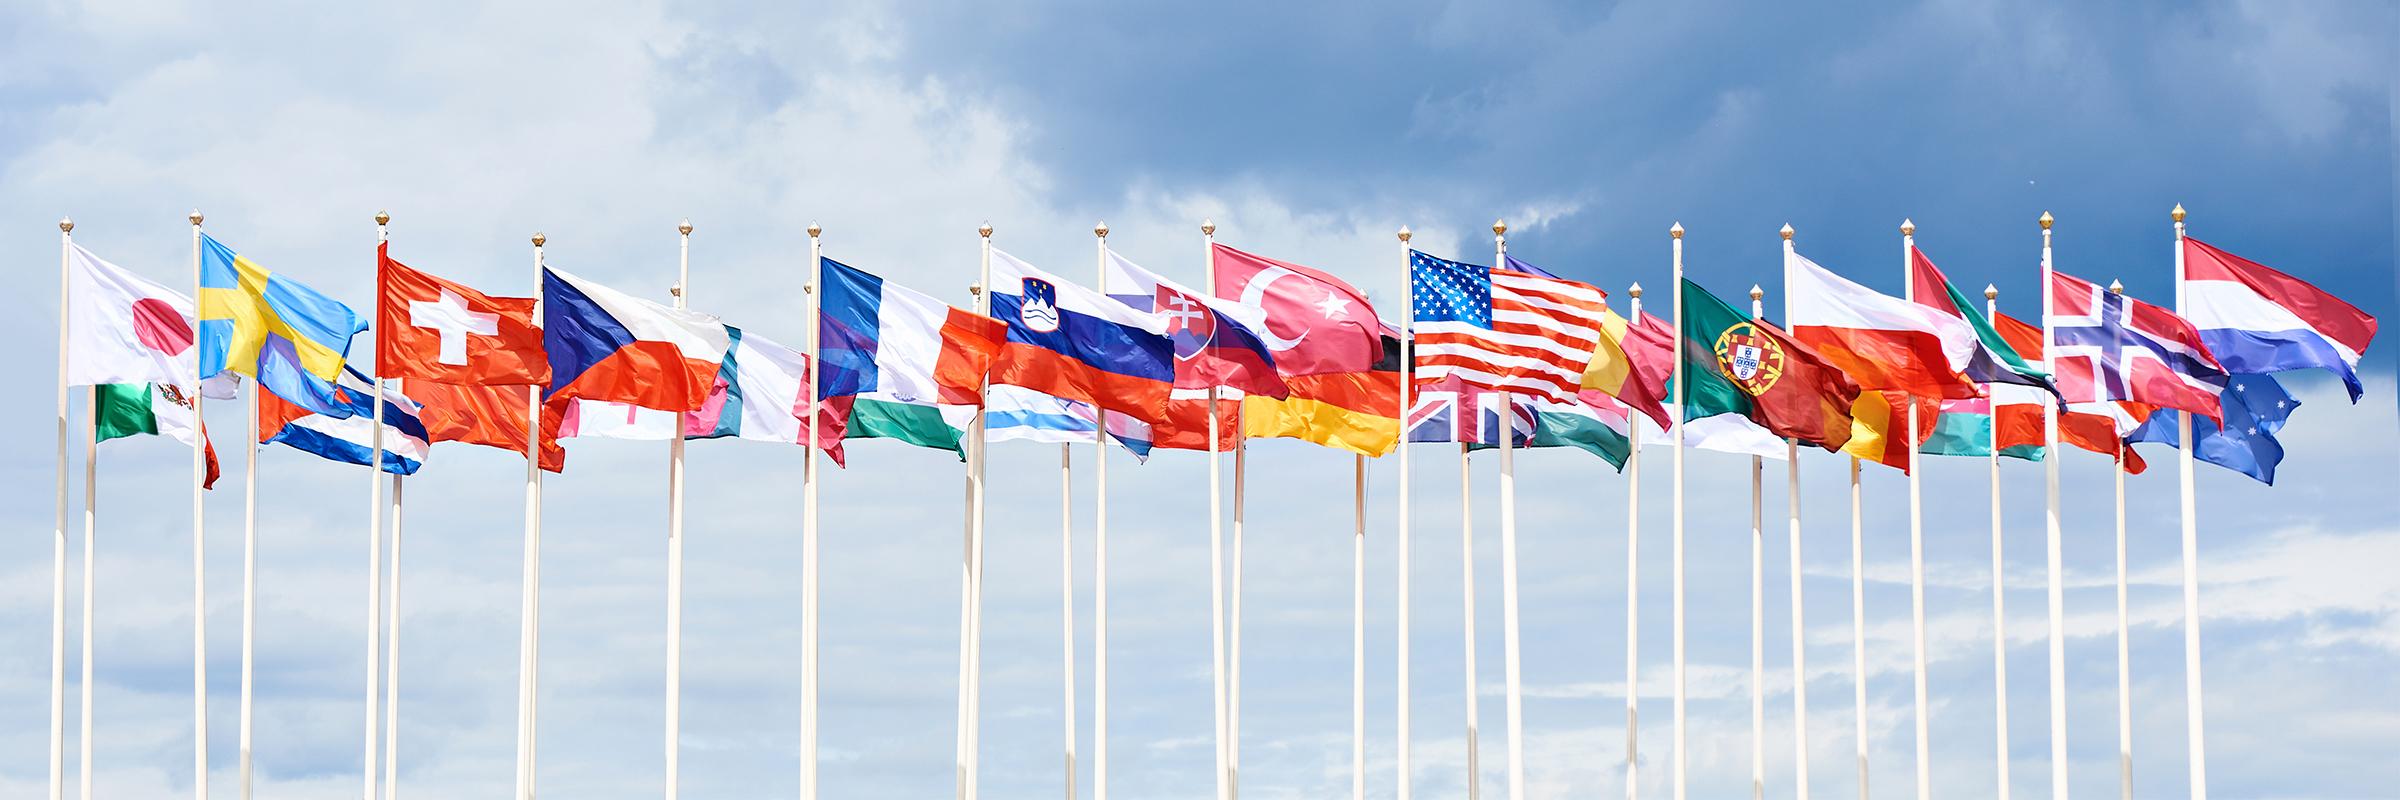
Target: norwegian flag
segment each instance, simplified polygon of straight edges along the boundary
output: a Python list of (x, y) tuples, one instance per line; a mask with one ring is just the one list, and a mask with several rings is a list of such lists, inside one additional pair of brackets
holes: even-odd
[[(1428, 390), (1414, 393), (1414, 403), (1406, 419), (1407, 440), (1413, 442), (1453, 442), (1498, 446), (1501, 423), (1502, 393), (1474, 390), (1464, 391)], [(1522, 446), (1528, 441), (1536, 426), (1536, 408), (1530, 398), (1520, 398), (1513, 403), (1514, 431), (1513, 443)], [(1462, 403), (1467, 413), (1461, 413)]]
[(2227, 384), (2228, 374), (2202, 343), (2197, 329), (2185, 319), (2165, 309), (2133, 299), (2064, 273), (2052, 272), (2053, 317), (2049, 358), (2062, 395), (2068, 403), (2127, 401), (2184, 410), (2220, 421), (2222, 414), (2219, 396)]

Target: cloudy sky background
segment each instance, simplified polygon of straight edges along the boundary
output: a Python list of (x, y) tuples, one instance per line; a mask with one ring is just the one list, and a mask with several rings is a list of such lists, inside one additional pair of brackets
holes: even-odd
[[(806, 224), (824, 225), (827, 255), (966, 304), (980, 221), (1005, 250), (1070, 276), (1091, 274), (1091, 223), (1107, 219), (1120, 252), (1173, 278), (1200, 280), (1203, 217), (1232, 245), (1336, 271), (1387, 299), (1400, 288), (1399, 226), (1429, 252), (1483, 261), (1490, 219), (1508, 218), (1517, 256), (1608, 288), (1669, 285), (1666, 226), (1685, 224), (1691, 276), (1729, 298), (1759, 282), (1776, 308), (1778, 225), (1816, 261), (1891, 293), (1901, 290), (1897, 221), (1913, 216), (1923, 248), (1962, 285), (1996, 284), (2010, 314), (2036, 315), (2039, 212), (2057, 215), (2059, 268), (2162, 303), (2171, 299), (2171, 204), (2190, 207), (2194, 235), (2316, 282), (2388, 321), (2394, 315), (2394, 9), (2370, 2), (2048, 5), (2004, 11), (1957, 1), (1853, 12), (1667, 3), (1236, 3), (1151, 10), (1071, 4), (861, 4), (771, 12), (745, 4), (391, 4), (354, 14), (306, 5), (13, 3), (0, 16), (0, 246), (29, 278), (1, 316), (11, 370), (49, 387), (54, 220), (72, 214), (80, 244), (172, 286), (188, 281), (188, 210), (245, 256), (366, 307), (377, 209), (390, 209), (398, 258), (498, 293), (530, 292), (529, 233), (547, 232), (551, 264), (664, 301), (681, 217), (693, 220), (692, 303), (766, 336), (800, 342)], [(2303, 375), (2280, 487), (2201, 467), (2210, 786), (2221, 797), (2393, 797), (2400, 700), (2382, 690), (2400, 664), (2393, 344), (2371, 351), (2367, 401), (2352, 407), (2328, 379)], [(868, 442), (824, 486), (823, 790), (829, 798), (948, 793), (956, 679), (959, 494), (948, 455)], [(655, 797), (662, 772), (664, 445), (590, 440), (547, 491), (541, 788), (560, 797)], [(799, 453), (744, 441), (690, 448), (683, 779), (687, 798), (789, 796), (798, 786)], [(505, 453), (452, 446), (409, 484), (401, 721), (403, 789), (417, 796), (493, 796), (510, 784), (522, 472)], [(1349, 459), (1332, 451), (1268, 441), (1253, 447), (1246, 578), (1244, 790), (1262, 798), (1334, 796), (1348, 786)], [(355, 797), (360, 763), (365, 473), (286, 450), (261, 451), (257, 770), (261, 796)], [(1589, 796), (1621, 787), (1626, 482), (1588, 455), (1541, 452), (1519, 463), (1528, 771), (1536, 797)], [(1209, 794), (1206, 473), (1201, 455), (1111, 463), (1111, 788), (1129, 798)], [(106, 797), (182, 795), (191, 785), (188, 469), (180, 451), (156, 440), (103, 447), (95, 765)], [(983, 788), (993, 798), (1057, 796), (1060, 778), (1059, 483), (1055, 448), (1007, 445), (992, 452)], [(1947, 796), (1988, 794), (1994, 774), (1986, 465), (1945, 459), (1925, 469), (1935, 782)], [(1746, 464), (1700, 453), (1690, 460), (1694, 793), (1732, 797), (1748, 783)], [(9, 448), (0, 584), (0, 796), (35, 796), (45, 781), (51, 395), (0, 395)], [(1465, 777), (1457, 459), (1432, 446), (1417, 450), (1414, 699), (1417, 790), (1452, 797)], [(2129, 479), (2137, 794), (2183, 794), (2185, 718), (2174, 469)], [(2066, 454), (2070, 758), (2076, 794), (2116, 790), (2113, 595), (2107, 461)], [(1820, 453), (1802, 458), (1813, 790), (1853, 793), (1844, 468)], [(1866, 482), (1871, 783), (1888, 797), (1912, 782), (1905, 482), (1871, 469)], [(2018, 797), (2049, 792), (2039, 467), (2006, 464), (2011, 767)], [(212, 789), (233, 791), (241, 549), (238, 450), (208, 509)], [(1389, 796), (1394, 773), (1393, 463), (1372, 464), (1368, 564), (1369, 794)], [(1668, 481), (1659, 457), (1644, 480), (1642, 738), (1647, 794), (1664, 792), (1668, 758)], [(1499, 792), (1505, 761), (1495, 465), (1474, 464), (1484, 787)], [(1793, 787), (1784, 494), (1770, 465), (1767, 571), (1770, 796)], [(1092, 455), (1080, 449), (1074, 483), (1081, 754), (1092, 753)]]

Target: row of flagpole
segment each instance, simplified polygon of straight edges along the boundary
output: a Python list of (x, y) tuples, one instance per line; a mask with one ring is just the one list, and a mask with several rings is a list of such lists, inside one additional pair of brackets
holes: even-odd
[[(388, 506), (380, 469), (371, 469), (364, 794), (372, 800), (381, 773), (385, 800), (397, 800), (399, 573), (403, 480), (390, 477), (392, 498)], [(1212, 617), (1215, 619), (1219, 796), (1230, 800), (1239, 793), (1241, 534), (1246, 455), (1236, 436), (1235, 521), (1230, 636), (1225, 626), (1216, 399), (1211, 393)], [(980, 647), (983, 566), (982, 412), (978, 411), (968, 484), (970, 513), (962, 581), (961, 798), (975, 797), (975, 775), (979, 772)], [(523, 609), (521, 626), (517, 798), (532, 798), (539, 680), (539, 389), (530, 389)], [(1520, 800), (1525, 786), (1516, 609), (1513, 438), (1502, 439), (1501, 458), (1503, 613), (1511, 800)], [(814, 446), (804, 468), (803, 586), (803, 796), (814, 798), (817, 785), (817, 494)], [(2191, 788), (2195, 797), (2205, 796), (2204, 736), (2200, 725), (2195, 517), (2193, 515), (2193, 457), (2188, 415), (2180, 421), (2185, 623)], [(251, 790), (257, 484), (258, 390), (248, 389), (246, 459), (251, 477), (246, 487), (239, 762), (241, 796)], [(67, 523), (65, 321), (62, 313), (57, 522), (54, 542), (52, 797), (63, 795), (65, 524)], [(679, 731), (682, 437), (671, 437), (669, 510), (668, 684), (666, 693), (666, 796), (676, 796)], [(2064, 795), (2065, 765), (2060, 523), (2056, 455), (2045, 459), (2050, 611), (2052, 785), (2054, 793)], [(1930, 796), (1921, 503), (1915, 447), (1909, 454), (1917, 787), (1920, 798)], [(1106, 798), (1106, 543), (1105, 436), (1096, 433), (1098, 562), (1095, 564), (1095, 797)], [(1795, 726), (1795, 753), (1804, 798), (1807, 764), (1797, 445), (1788, 441)], [(1682, 423), (1675, 421), (1675, 789), (1680, 798), (1688, 776), (1684, 658)], [(80, 697), (86, 733), (81, 737), (82, 788), (90, 796), (92, 563), (96, 530), (96, 419), (86, 422), (83, 680)], [(2117, 465), (2117, 616), (2120, 790), (2131, 797), (2130, 673), (2127, 652), (2126, 560), (2122, 458)], [(2002, 796), (2008, 795), (2003, 564), (2001, 558), (1997, 433), (1992, 434), (1994, 643), (1996, 668), (1998, 785)], [(1628, 504), (1628, 670), (1627, 683), (1627, 796), (1638, 796), (1637, 616), (1638, 500)], [(1753, 738), (1754, 796), (1763, 793), (1763, 706), (1756, 673), (1762, 670), (1761, 462), (1753, 458)], [(1402, 490), (1396, 492), (1402, 536), (1399, 543), (1400, 797), (1409, 796), (1407, 451), (1401, 457)], [(1070, 520), (1061, 518), (1067, 708), (1065, 762), (1069, 800), (1076, 797), (1072, 537)], [(1465, 552), (1469, 797), (1477, 792), (1472, 515), (1462, 517), (1462, 550)], [(195, 767), (206, 775), (205, 616), (195, 612)], [(1853, 636), (1864, 637), (1857, 460), (1851, 459)], [(205, 595), (200, 491), (206, 472), (205, 451), (194, 447), (194, 600), (196, 610)], [(1855, 639), (1860, 793), (1866, 795), (1863, 638)], [(1363, 794), (1363, 674), (1354, 674), (1354, 794)], [(2044, 338), (2048, 340), (2053, 301), (2050, 215), (2042, 215)], [(813, 277), (810, 291), (810, 438), (814, 443), (818, 297)], [(689, 267), (689, 221), (681, 225), (676, 307), (685, 307)], [(1363, 672), (1363, 585), (1354, 585), (1354, 673)], [(382, 536), (386, 513), (392, 525), (390, 609), (384, 603)], [(380, 465), (384, 384), (375, 380), (373, 463)], [(988, 313), (989, 225), (983, 227), (985, 283), (978, 283), (978, 309)], [(2055, 448), (2059, 435), (2055, 401), (2045, 401), (2045, 438)], [(201, 214), (192, 213), (195, 289), (199, 289)], [(73, 222), (62, 221), (62, 309)], [(1103, 290), (1107, 272), (1106, 225), (1095, 228)], [(1358, 460), (1357, 508), (1363, 537), (1364, 456)], [(811, 267), (820, 272), (820, 228), (811, 226)], [(1505, 224), (1493, 225), (1498, 261), (1506, 262)], [(1681, 280), (1681, 226), (1672, 229), (1675, 274)], [(542, 234), (533, 238), (537, 282), (544, 271)], [(1406, 419), (1410, 365), (1404, 361), (1400, 419)], [(1062, 480), (1072, 482), (1071, 446), (1062, 446)], [(377, 759), (378, 687), (382, 687), (382, 759)], [(1913, 252), (1913, 224), (1903, 222), (1904, 257)], [(1363, 538), (1354, 541), (1354, 571), (1363, 570)], [(388, 239), (388, 214), (377, 214), (378, 241)], [(2177, 248), (2178, 308), (2182, 305), (2182, 254)], [(1761, 292), (1753, 288), (1753, 316), (1762, 315)], [(1062, 514), (1071, 517), (1071, 501), (1062, 482)], [(1675, 365), (1678, 409), (1681, 408), (1681, 359)], [(1639, 486), (1638, 448), (1631, 457), (1634, 486)], [(2178, 245), (2184, 234), (2182, 209), (2175, 211)], [(1996, 290), (1986, 288), (1987, 310), (1996, 310)], [(195, 419), (200, 419), (201, 393), (192, 391)], [(206, 798), (206, 780), (195, 780), (195, 796)], [(1461, 450), (1462, 482), (1469, 478), (1465, 448)], [(1205, 242), (1213, 245), (1213, 224), (1203, 226)], [(1405, 260), (1410, 233), (1399, 233)], [(1638, 320), (1640, 288), (1632, 290)], [(1917, 430), (1913, 405), (1908, 430)], [(1210, 269), (1210, 293), (1214, 295), (1214, 269)], [(1782, 231), (1788, 252), (1791, 230)]]

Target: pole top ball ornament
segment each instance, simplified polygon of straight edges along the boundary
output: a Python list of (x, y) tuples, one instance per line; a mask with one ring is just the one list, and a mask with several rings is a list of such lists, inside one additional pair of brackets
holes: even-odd
[(1987, 284), (1984, 294), (1987, 300), (1996, 300), (1998, 293), (1996, 285)]
[(1504, 220), (1496, 220), (1493, 224), (1491, 229), (1496, 236), (1502, 236), (1506, 234), (1508, 227)]
[(1631, 285), (1628, 290), (1629, 296), (1633, 298), (1641, 298), (1643, 290), (1640, 284), (1637, 282)]
[(546, 235), (541, 232), (535, 232), (531, 237), (531, 241), (534, 246), (539, 247), (546, 245)]
[(1200, 227), (1205, 236), (1213, 236), (1216, 227), (1211, 219), (1205, 219)]
[(1669, 231), (1671, 238), (1678, 239), (1682, 238), (1685, 232), (1684, 228), (1678, 220), (1671, 227)]
[(821, 225), (813, 221), (806, 230), (809, 236), (813, 238), (820, 236), (822, 231)]
[(1109, 232), (1109, 228), (1103, 220), (1095, 224), (1094, 231), (1096, 238), (1105, 239)]
[(1755, 301), (1762, 299), (1764, 294), (1763, 289), (1758, 285), (1754, 284), (1749, 291), (1749, 297)]
[(2050, 230), (2055, 220), (2049, 212), (2044, 211), (2037, 220), (2040, 226), (2044, 230)]
[[(987, 220), (979, 226), (978, 231), (979, 235), (983, 238), (989, 238), (993, 232), (993, 227)], [(979, 292), (979, 286), (973, 290)]]
[(74, 222), (69, 218), (63, 216), (59, 223), (59, 229), (63, 232), (71, 232), (74, 227)]
[(188, 218), (191, 225), (196, 226), (201, 225), (204, 219), (203, 214), (196, 208), (189, 213)]
[(1397, 232), (1397, 237), (1401, 242), (1405, 243), (1410, 241), (1412, 237), (1412, 233), (1408, 226), (1403, 225)]
[(387, 225), (391, 217), (388, 211), (380, 211), (374, 216), (375, 220), (378, 225)]
[(2171, 216), (2174, 221), (2180, 223), (2184, 221), (2186, 216), (2186, 211), (2178, 202), (2171, 211)]
[(1792, 240), (1795, 230), (1787, 223), (1781, 227), (1779, 232), (1782, 239), (1787, 242)]
[(680, 222), (677, 228), (680, 234), (688, 236), (693, 231), (693, 226), (688, 218)]
[(2124, 291), (2124, 286), (2120, 281), (2112, 279), (2109, 290), (2112, 294), (2122, 295)]
[(1905, 235), (1912, 235), (1917, 227), (1913, 224), (1913, 220), (1904, 218), (1900, 226), (1900, 231)]

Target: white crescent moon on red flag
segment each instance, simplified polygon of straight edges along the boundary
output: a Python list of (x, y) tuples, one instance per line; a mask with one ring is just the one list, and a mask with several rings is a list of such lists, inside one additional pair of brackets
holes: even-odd
[[(1242, 304), (1263, 307), (1263, 298), (1269, 286), (1280, 277), (1295, 275), (1292, 271), (1279, 266), (1270, 266), (1253, 275), (1244, 285), (1240, 300)], [(1273, 332), (1271, 324), (1260, 325), (1259, 337), (1273, 350), (1288, 350), (1300, 344), (1307, 334), (1304, 330), (1300, 336), (1285, 340)]]

